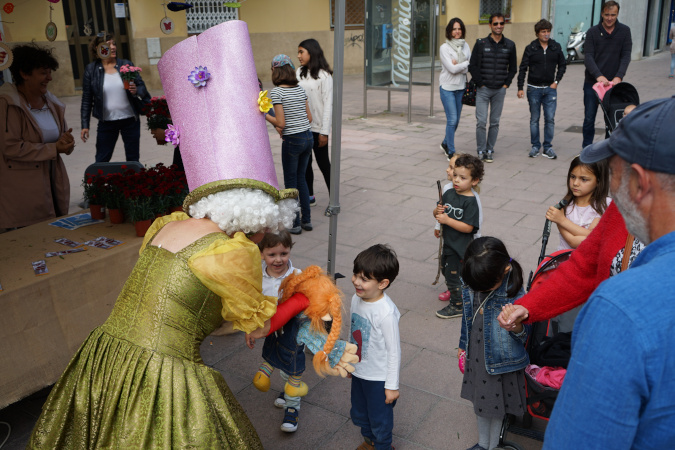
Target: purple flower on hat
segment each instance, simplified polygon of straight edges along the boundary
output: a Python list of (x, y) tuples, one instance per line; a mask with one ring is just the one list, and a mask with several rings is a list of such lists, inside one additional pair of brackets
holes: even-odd
[(196, 87), (201, 87), (205, 86), (207, 81), (210, 77), (210, 73), (207, 72), (207, 67), (203, 66), (195, 67), (195, 69), (188, 77), (188, 80)]
[(165, 131), (165, 141), (170, 143), (175, 146), (179, 145), (180, 140), (179, 142), (180, 133), (178, 127), (175, 126), (171, 124), (169, 124), (167, 129)]

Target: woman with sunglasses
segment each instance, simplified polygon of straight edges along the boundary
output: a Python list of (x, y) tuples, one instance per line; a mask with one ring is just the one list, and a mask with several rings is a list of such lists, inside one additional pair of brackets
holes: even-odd
[[(132, 61), (117, 58), (116, 44), (113, 36), (104, 32), (98, 34), (90, 43), (90, 55), (93, 62), (87, 65), (84, 75), (81, 108), (81, 138), (84, 143), (89, 139), (90, 118), (91, 114), (98, 120), (96, 144), (96, 162), (110, 162), (117, 139), (120, 134), (125, 145), (125, 161), (139, 161), (140, 125), (139, 117), (145, 104), (149, 102), (151, 98), (139, 73), (126, 90), (118, 69), (126, 64), (133, 66)], [(107, 44), (102, 51), (98, 51), (101, 43)], [(105, 52), (108, 56), (102, 57)]]

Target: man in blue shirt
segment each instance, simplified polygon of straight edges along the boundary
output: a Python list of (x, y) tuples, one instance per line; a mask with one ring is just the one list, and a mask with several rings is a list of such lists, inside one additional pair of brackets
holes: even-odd
[(544, 449), (657, 449), (672, 448), (675, 441), (675, 348), (673, 344), (675, 325), (675, 149), (675, 97), (651, 101), (640, 106), (623, 119), (610, 138), (587, 147), (581, 154), (582, 163), (590, 163), (609, 158), (611, 175), (610, 189), (629, 231), (647, 245), (632, 264), (630, 269), (602, 283), (590, 298), (577, 318), (572, 340), (572, 356), (564, 383), (555, 405), (546, 434)]

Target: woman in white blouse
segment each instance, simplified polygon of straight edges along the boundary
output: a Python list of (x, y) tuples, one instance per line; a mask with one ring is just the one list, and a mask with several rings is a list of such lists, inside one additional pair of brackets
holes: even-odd
[(26, 226), (67, 214), (70, 201), (70, 185), (66, 169), (61, 155), (71, 153), (75, 145), (73, 136), (65, 121), (65, 106), (46, 89), (52, 78), (52, 72), (58, 68), (59, 64), (50, 51), (33, 44), (14, 46), (13, 51), (14, 59), (10, 69), (15, 84), (5, 83), (0, 89), (0, 232)]
[[(84, 143), (89, 138), (90, 118), (91, 114), (98, 119), (96, 146), (96, 162), (107, 162), (111, 160), (116, 142), (120, 133), (124, 144), (126, 161), (139, 161), (140, 127), (140, 116), (145, 105), (151, 98), (140, 75), (125, 88), (119, 72), (120, 67), (127, 64), (133, 66), (130, 60), (117, 58), (117, 47), (113, 36), (104, 32), (98, 34), (90, 43), (90, 56), (94, 62), (87, 65), (84, 72), (81, 111), (81, 138)], [(101, 59), (98, 49), (101, 43), (107, 43), (106, 57)]]
[[(333, 88), (332, 71), (324, 56), (323, 50), (315, 39), (306, 39), (298, 45), (298, 57), (300, 64), (296, 72), (299, 84), (305, 91), (308, 97), (309, 106), (312, 117), (311, 129), (314, 139), (313, 152), (328, 189), (330, 191), (330, 162), (328, 152), (328, 136), (330, 132), (332, 115), (333, 98), (332, 94)], [(306, 173), (306, 179), (309, 191), (311, 207), (316, 205), (313, 186), (314, 177), (312, 165), (312, 157), (311, 154)]]
[(459, 123), (462, 106), (462, 99), (466, 86), (468, 68), (471, 54), (469, 46), (465, 41), (465, 26), (460, 18), (452, 18), (446, 28), (446, 42), (440, 46), (440, 54), (442, 70), (439, 79), (441, 100), (446, 114), (446, 134), (441, 146), (449, 161), (455, 152), (454, 136)]

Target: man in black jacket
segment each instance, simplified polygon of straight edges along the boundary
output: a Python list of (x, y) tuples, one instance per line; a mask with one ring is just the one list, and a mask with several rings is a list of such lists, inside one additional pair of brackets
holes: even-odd
[(611, 83), (616, 84), (620, 83), (624, 77), (631, 59), (632, 43), (630, 28), (618, 22), (619, 4), (615, 1), (611, 0), (604, 3), (602, 7), (602, 22), (588, 30), (584, 46), (585, 60), (584, 102), (585, 112), (583, 127), (583, 137), (582, 148), (592, 143), (595, 131), (595, 121), (598, 105), (598, 99), (593, 89), (593, 85), (597, 82), (602, 82), (606, 87)]
[[(472, 78), (478, 87), (476, 98), (476, 117), (477, 121), (476, 134), (478, 157), (487, 162), (493, 162), (494, 146), (496, 142), (499, 129), (499, 124), (506, 91), (517, 72), (517, 60), (515, 43), (502, 35), (505, 22), (504, 14), (496, 13), (491, 15), (489, 24), (492, 33), (485, 38), (477, 40), (471, 55), (469, 68)], [(489, 130), (486, 137), (486, 126), (488, 114), (488, 105), (490, 109)]]
[(526, 47), (521, 62), (518, 77), (518, 98), (524, 98), (524, 93), (523, 89), (526, 75), (529, 69), (527, 88), (527, 97), (530, 108), (530, 125), (531, 147), (529, 158), (537, 157), (542, 146), (540, 139), (539, 121), (542, 105), (544, 113), (544, 130), (543, 155), (550, 159), (558, 158), (552, 148), (552, 140), (554, 136), (554, 118), (557, 101), (557, 87), (566, 70), (566, 61), (560, 44), (550, 38), (552, 24), (548, 21), (543, 19), (536, 23), (534, 27), (537, 38)]

